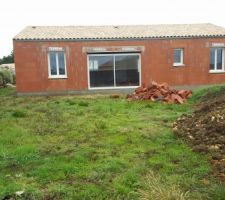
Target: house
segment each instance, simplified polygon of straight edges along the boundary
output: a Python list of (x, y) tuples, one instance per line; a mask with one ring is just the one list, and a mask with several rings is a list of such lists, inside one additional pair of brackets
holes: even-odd
[(61, 92), (72, 93), (90, 91), (100, 91), (110, 89), (131, 89), (141, 85), (143, 83), (147, 85), (153, 80), (159, 82), (166, 82), (173, 86), (198, 85), (203, 85), (225, 83), (225, 61), (224, 57), (225, 41), (225, 29), (221, 27), (211, 24), (175, 24), (171, 25), (145, 25), (123, 26), (31, 26), (27, 27), (14, 37), (14, 52), (16, 69), (17, 87), (18, 94), (45, 94), (57, 92)]

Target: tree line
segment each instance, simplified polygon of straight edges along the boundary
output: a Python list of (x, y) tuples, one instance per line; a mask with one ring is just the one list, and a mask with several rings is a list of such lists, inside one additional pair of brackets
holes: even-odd
[(14, 55), (13, 50), (8, 56), (4, 56), (1, 58), (0, 59), (0, 66), (1, 64), (14, 63)]

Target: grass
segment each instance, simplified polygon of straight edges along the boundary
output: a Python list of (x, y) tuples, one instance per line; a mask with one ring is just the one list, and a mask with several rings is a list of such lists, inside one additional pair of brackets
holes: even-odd
[(225, 86), (225, 85), (215, 85), (211, 86), (197, 90), (194, 95), (190, 100), (189, 102), (193, 103), (197, 103), (203, 96), (204, 98), (204, 95), (210, 93), (212, 95), (217, 96), (215, 95), (220, 95), (222, 90), (224, 90)]
[(152, 171), (151, 170), (146, 178), (145, 177), (144, 183), (145, 189), (143, 190), (144, 189), (139, 190), (140, 194), (140, 199), (142, 200), (153, 199), (170, 200), (174, 200), (174, 199), (178, 200), (182, 200), (189, 199), (190, 197), (188, 192), (182, 192), (182, 190), (179, 186), (179, 185), (173, 183), (173, 184), (168, 183), (166, 180), (162, 180), (161, 176), (154, 174), (156, 173)]
[[(207, 156), (202, 155), (192, 152), (188, 146), (174, 136), (171, 129), (173, 121), (184, 113), (190, 112), (192, 105), (204, 92), (197, 92), (189, 103), (182, 105), (168, 105), (159, 103), (139, 102), (127, 102), (124, 98), (112, 99), (105, 97), (86, 96), (38, 97), (15, 97), (13, 89), (0, 89), (0, 199), (13, 194), (17, 191), (25, 191), (21, 198), (26, 199), (135, 199), (154, 199), (158, 193), (160, 199), (164, 195), (169, 195), (167, 199), (224, 199), (225, 193), (225, 187), (216, 181), (211, 175), (211, 169)], [(151, 189), (156, 186), (162, 188), (157, 193)]]

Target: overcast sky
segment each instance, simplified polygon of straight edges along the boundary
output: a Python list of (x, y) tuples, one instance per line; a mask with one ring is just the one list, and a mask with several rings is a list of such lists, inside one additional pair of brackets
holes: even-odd
[(223, 26), (225, 27), (225, 0), (176, 0), (65, 0), (61, 1), (53, 0), (1, 0), (0, 21), (0, 57), (9, 54), (13, 48), (12, 45), (12, 38), (26, 26), (31, 25), (106, 25), (147, 24), (183, 23), (208, 23), (208, 22)]

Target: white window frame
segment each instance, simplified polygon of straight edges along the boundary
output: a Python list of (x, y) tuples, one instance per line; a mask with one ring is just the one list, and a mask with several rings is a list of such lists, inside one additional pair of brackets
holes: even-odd
[[(225, 65), (224, 67), (225, 63), (225, 48), (219, 47), (212, 47), (214, 48), (210, 48), (210, 50), (213, 49), (215, 49), (214, 60), (214, 67), (215, 67), (212, 71), (210, 68), (209, 72), (212, 73), (218, 73), (225, 72)], [(222, 69), (217, 69), (217, 50), (220, 49), (222, 48)], [(211, 59), (210, 57), (210, 63), (208, 64), (211, 64)]]
[[(173, 66), (175, 67), (184, 66), (184, 49), (182, 48), (176, 48), (174, 49), (173, 50)], [(181, 59), (180, 60), (182, 61), (178, 62), (174, 62), (174, 53), (176, 50), (180, 50), (181, 52)]]
[[(48, 51), (48, 78), (50, 79), (54, 79), (67, 78), (67, 71), (66, 56), (66, 52), (64, 50), (50, 51), (52, 50)], [(64, 75), (60, 75), (59, 72), (58, 54), (59, 53), (63, 53), (64, 55), (65, 70), (65, 74)], [(56, 66), (57, 74), (55, 75), (51, 75), (51, 71), (50, 58), (50, 53), (56, 53)]]
[[(108, 89), (132, 89), (137, 88), (141, 86), (141, 54), (139, 53), (105, 53), (107, 54), (104, 53), (100, 54), (88, 54), (87, 57), (87, 69), (88, 85), (88, 89), (91, 90), (96, 90), (101, 89), (99, 90)], [(114, 86), (108, 87), (91, 87), (90, 84), (90, 75), (89, 66), (89, 57), (92, 56), (111, 56), (109, 55), (113, 56), (113, 62), (114, 78)], [(139, 80), (139, 84), (136, 86), (116, 86), (115, 81), (116, 83), (116, 79), (115, 60), (115, 56), (119, 56), (121, 55), (138, 55), (139, 57), (138, 64)]]

